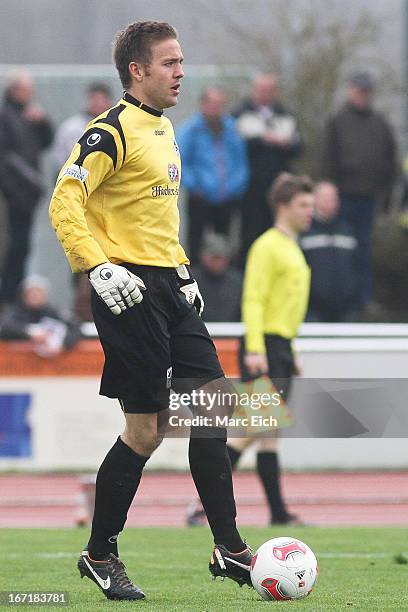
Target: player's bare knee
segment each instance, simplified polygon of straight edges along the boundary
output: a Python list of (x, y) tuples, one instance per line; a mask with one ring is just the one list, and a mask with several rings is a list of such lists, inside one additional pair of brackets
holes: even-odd
[(159, 446), (163, 438), (156, 433), (158, 432), (144, 432), (144, 435), (140, 433), (136, 434), (131, 432), (127, 428), (122, 435), (122, 439), (135, 453), (149, 458)]
[(262, 436), (259, 440), (258, 447), (259, 451), (266, 452), (277, 452), (279, 448), (279, 443), (278, 432), (274, 431), (271, 431), (269, 436), (264, 438)]
[(169, 409), (167, 409), (160, 411), (157, 415), (157, 427), (158, 435), (160, 439), (160, 444), (161, 442), (165, 436), (168, 429), (169, 421)]
[(224, 377), (219, 378), (211, 381), (199, 389), (198, 392), (202, 392), (198, 397), (203, 398), (202, 401), (195, 412), (201, 415), (224, 418), (222, 417), (231, 417), (236, 407), (237, 401), (237, 391), (229, 380)]
[(125, 430), (122, 436), (123, 441), (135, 452), (144, 456), (150, 456), (160, 444), (163, 438), (162, 434), (158, 427), (158, 419), (157, 414), (126, 414), (126, 425)]
[(156, 434), (141, 441), (139, 441), (140, 454), (142, 454), (145, 456), (151, 456), (161, 443), (163, 438)]

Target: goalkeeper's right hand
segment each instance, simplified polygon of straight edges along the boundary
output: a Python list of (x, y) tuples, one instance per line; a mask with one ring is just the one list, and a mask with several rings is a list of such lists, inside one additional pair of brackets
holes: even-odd
[(143, 298), (141, 290), (146, 290), (144, 283), (141, 279), (126, 269), (125, 267), (108, 262), (99, 265), (89, 272), (89, 278), (92, 285), (95, 290), (100, 297), (106, 304), (114, 315), (118, 315), (127, 309), (141, 302)]

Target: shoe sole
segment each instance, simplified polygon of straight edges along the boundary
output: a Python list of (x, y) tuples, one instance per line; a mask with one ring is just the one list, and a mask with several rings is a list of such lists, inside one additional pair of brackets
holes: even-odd
[(226, 578), (230, 579), (237, 583), (240, 587), (246, 585), (252, 588), (253, 587), (252, 583), (252, 581), (250, 585), (244, 578), (239, 578), (231, 576), (224, 574), (214, 574), (211, 572), (212, 576), (212, 580), (215, 581), (218, 576), (223, 582), (225, 578)]
[(246, 584), (248, 586), (252, 588), (253, 587), (252, 582), (249, 577), (249, 581), (243, 577), (239, 577), (233, 576), (223, 572), (223, 570), (216, 566), (215, 567), (211, 565), (209, 568), (213, 582), (219, 577), (223, 582), (227, 578), (237, 583), (241, 587)]

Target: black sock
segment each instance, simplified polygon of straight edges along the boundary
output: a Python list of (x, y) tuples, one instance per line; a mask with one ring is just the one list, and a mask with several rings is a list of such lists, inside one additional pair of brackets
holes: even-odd
[(239, 552), (246, 547), (239, 534), (236, 525), (236, 509), (233, 491), (231, 466), (226, 447), (227, 434), (225, 428), (192, 427), (189, 448), (189, 457), (191, 473), (206, 514), (216, 544), (223, 544), (231, 552)]
[(127, 514), (139, 484), (144, 466), (148, 458), (137, 454), (118, 437), (115, 443), (106, 456), (98, 471), (96, 483), (95, 509), (92, 524), (92, 529), (88, 547), (90, 557), (96, 560), (105, 559), (111, 552), (118, 557), (117, 538), (122, 530), (127, 518)]
[(234, 470), (239, 459), (241, 455), (241, 451), (239, 451), (234, 448), (230, 445), (227, 444), (226, 446), (230, 461), (232, 470)]
[(280, 487), (280, 469), (277, 452), (263, 451), (257, 453), (257, 470), (263, 486), (271, 512), (271, 518), (278, 521), (282, 520), (286, 517), (287, 513), (284, 502), (282, 498)]

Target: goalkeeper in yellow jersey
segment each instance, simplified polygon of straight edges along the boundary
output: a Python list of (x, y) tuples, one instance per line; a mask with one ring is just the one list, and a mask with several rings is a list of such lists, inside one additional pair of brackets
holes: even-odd
[[(296, 335), (307, 311), (310, 283), (310, 271), (297, 241), (299, 234), (311, 225), (314, 199), (312, 182), (307, 178), (284, 173), (275, 180), (269, 193), (269, 202), (274, 211), (275, 224), (255, 241), (249, 250), (245, 271), (242, 310), (245, 333), (241, 356), (242, 381), (246, 381), (267, 374), (285, 401), (289, 392), (292, 375), (299, 373), (293, 353), (291, 341)], [(228, 449), (232, 466), (236, 465), (242, 451), (253, 442), (258, 441), (257, 471), (262, 483), (270, 510), (272, 524), (292, 524), (298, 522), (298, 518), (287, 510), (282, 497), (280, 487), (280, 473), (277, 450), (277, 439), (274, 435), (255, 437), (249, 436), (245, 438), (229, 438)]]
[[(125, 428), (102, 462), (97, 475), (95, 505), (90, 539), (78, 562), (80, 574), (94, 581), (108, 599), (135, 600), (144, 598), (144, 593), (131, 582), (119, 557), (117, 539), (125, 524), (128, 511), (138, 487), (145, 464), (162, 440), (168, 423), (170, 388), (191, 394), (200, 388), (205, 394), (230, 389), (219, 362), (214, 345), (200, 316), (203, 304), (196, 282), (189, 272), (188, 259), (179, 241), (179, 216), (177, 204), (181, 173), (181, 161), (171, 122), (163, 114), (163, 109), (176, 105), (183, 74), (183, 56), (176, 32), (170, 24), (158, 22), (135, 22), (119, 33), (114, 43), (114, 59), (124, 90), (123, 98), (111, 109), (91, 121), (60, 172), (50, 205), (51, 221), (74, 272), (87, 272), (92, 286), (92, 311), (105, 357), (100, 394), (118, 399), (126, 421)], [(231, 471), (226, 445), (226, 427), (191, 427), (189, 454), (191, 472), (210, 524), (215, 545), (209, 566), (212, 577), (230, 578), (239, 583), (251, 585), (249, 570), (252, 556), (237, 530)]]

